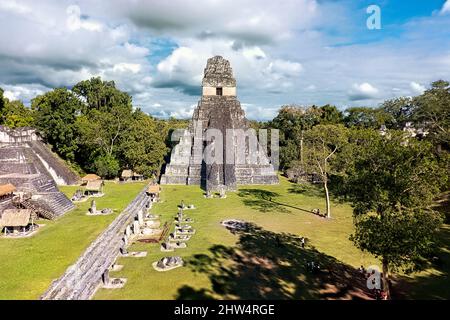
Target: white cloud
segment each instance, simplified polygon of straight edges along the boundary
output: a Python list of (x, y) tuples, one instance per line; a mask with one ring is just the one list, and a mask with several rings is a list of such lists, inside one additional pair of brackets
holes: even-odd
[(442, 13), (442, 15), (450, 13), (450, 0), (447, 0), (444, 4), (440, 12), (441, 15)]
[(416, 94), (421, 95), (426, 89), (426, 87), (416, 82), (412, 82), (411, 81), (410, 86), (414, 94)]
[(4, 96), (11, 101), (18, 100), (22, 100), (25, 104), (29, 105), (32, 98), (37, 97), (35, 96), (40, 95), (49, 90), (49, 88), (44, 87), (40, 85), (17, 85), (17, 86), (5, 84), (0, 84), (0, 85), (4, 90)]
[(116, 15), (128, 17), (136, 26), (146, 28), (156, 34), (169, 34), (179, 37), (215, 38), (240, 39), (248, 44), (267, 43), (288, 38), (292, 35), (292, 28), (305, 29), (315, 24), (319, 14), (317, 0), (285, 0), (282, 4), (266, 1), (262, 4), (260, 0), (224, 0), (204, 1), (199, 4), (197, 0), (150, 1), (142, 0), (126, 1), (114, 0), (109, 7)]
[(358, 83), (353, 84), (352, 88), (349, 92), (349, 99), (353, 101), (366, 100), (377, 98), (378, 94), (379, 94), (379, 90), (367, 82), (363, 82), (365, 83), (357, 84)]
[(135, 74), (141, 71), (142, 67), (140, 64), (130, 63), (119, 63), (115, 65), (114, 64), (113, 71), (116, 72), (121, 73), (126, 72), (130, 72)]
[(264, 51), (260, 48), (256, 46), (252, 47), (243, 49), (243, 55), (248, 59), (262, 59), (266, 58), (266, 55)]
[(77, 5), (70, 5), (66, 10), (67, 15), (67, 19), (66, 23), (68, 29), (72, 31), (76, 31), (80, 29), (84, 29), (89, 31), (93, 31), (100, 32), (103, 28), (102, 24), (95, 21), (82, 19), (81, 16), (81, 8)]
[(280, 77), (286, 76), (289, 77), (293, 77), (298, 76), (303, 69), (302, 65), (300, 63), (288, 61), (277, 59), (273, 60), (275, 61), (269, 63), (268, 68), (269, 72), (280, 75)]
[(31, 8), (23, 4), (22, 4), (15, 0), (2, 0), (0, 3), (0, 11), (4, 11), (19, 14), (21, 15), (29, 13), (31, 10)]
[[(224, 0), (204, 1), (201, 6), (194, 0), (153, 1), (85, 0), (69, 1), (77, 4), (69, 10), (67, 1), (0, 0), (0, 86), (7, 87), (8, 95), (29, 101), (35, 88), (44, 91), (54, 87), (69, 86), (93, 76), (100, 76), (107, 80), (114, 80), (119, 88), (132, 94), (135, 105), (157, 116), (186, 115), (199, 98), (202, 74), (208, 57), (221, 55), (230, 61), (238, 82), (238, 95), (250, 118), (270, 117), (280, 105), (294, 103), (305, 105), (331, 103), (342, 107), (364, 104), (374, 106), (386, 99), (417, 92), (432, 81), (439, 79), (450, 79), (450, 42), (441, 40), (449, 38), (450, 20), (438, 14), (413, 20), (401, 26), (402, 34), (374, 42), (360, 41), (354, 16), (357, 5), (347, 1), (285, 0), (282, 4), (257, 0)], [(448, 0), (441, 10), (448, 13)], [(15, 87), (28, 88), (29, 92), (21, 91)]]

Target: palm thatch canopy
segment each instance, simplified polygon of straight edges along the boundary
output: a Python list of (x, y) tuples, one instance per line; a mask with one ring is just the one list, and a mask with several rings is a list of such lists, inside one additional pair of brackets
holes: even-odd
[(132, 178), (134, 174), (135, 173), (131, 170), (123, 170), (121, 176), (123, 178)]
[(89, 191), (101, 191), (101, 189), (103, 185), (103, 181), (101, 180), (96, 180), (94, 181), (88, 181), (87, 185), (86, 186), (86, 190)]
[(0, 185), (0, 196), (3, 196), (14, 192), (15, 190), (16, 192), (16, 187), (14, 185), (10, 184), (3, 184), (5, 185)]
[(135, 172), (131, 170), (127, 169), (126, 169), (122, 171), (121, 178), (125, 179), (134, 178), (139, 178), (143, 177), (143, 175)]
[(30, 209), (8, 209), (4, 210), (0, 220), (0, 229), (4, 227), (24, 227), (28, 225), (30, 221), (32, 210)]
[(95, 174), (88, 174), (82, 178), (82, 182), (87, 182), (101, 180), (101, 177)]
[(156, 194), (160, 193), (160, 186), (158, 185), (150, 185), (148, 188), (147, 193), (152, 194)]

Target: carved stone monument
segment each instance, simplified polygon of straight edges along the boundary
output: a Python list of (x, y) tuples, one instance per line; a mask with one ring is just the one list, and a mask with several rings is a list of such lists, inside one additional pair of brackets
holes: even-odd
[(96, 214), (97, 212), (95, 200), (92, 200), (91, 202), (91, 206), (89, 210), (91, 214)]
[[(161, 178), (161, 184), (173, 184), (202, 185), (208, 191), (219, 191), (219, 186), (224, 186), (228, 190), (233, 190), (238, 185), (265, 184), (278, 184), (278, 178), (273, 166), (270, 162), (265, 151), (261, 147), (254, 132), (248, 130), (250, 127), (236, 94), (236, 82), (229, 61), (219, 56), (208, 59), (202, 84), (202, 97), (194, 111), (192, 120), (188, 129), (184, 131), (177, 146), (173, 150), (170, 163), (166, 166), (165, 173)], [(215, 148), (216, 152), (224, 151), (220, 161), (209, 161), (205, 148)], [(223, 140), (215, 140), (221, 137), (207, 137), (211, 131), (220, 132)], [(257, 150), (249, 150), (250, 141), (256, 141)], [(240, 139), (242, 131), (247, 135), (244, 139)]]

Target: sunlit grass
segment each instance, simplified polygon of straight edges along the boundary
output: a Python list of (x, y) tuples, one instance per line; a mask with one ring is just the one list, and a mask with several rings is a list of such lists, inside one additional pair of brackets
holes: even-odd
[(146, 258), (120, 258), (118, 263), (124, 265), (124, 269), (111, 275), (128, 278), (126, 286), (119, 290), (101, 290), (96, 294), (96, 299), (177, 299), (179, 289), (185, 285), (197, 289), (211, 289), (211, 282), (205, 274), (194, 273), (189, 267), (178, 268), (167, 272), (156, 272), (150, 264), (166, 255), (179, 255), (187, 260), (196, 254), (207, 254), (210, 247), (217, 244), (233, 246), (238, 238), (220, 225), (220, 221), (231, 218), (242, 219), (256, 224), (267, 230), (279, 233), (290, 233), (308, 238), (310, 244), (320, 251), (346, 264), (356, 267), (363, 265), (367, 266), (377, 262), (373, 257), (358, 250), (348, 238), (353, 229), (352, 210), (349, 205), (333, 203), (331, 221), (321, 218), (307, 212), (315, 208), (325, 209), (325, 203), (320, 191), (314, 188), (293, 193), (292, 184), (282, 177), (280, 185), (243, 187), (237, 192), (227, 194), (227, 199), (205, 199), (202, 190), (195, 186), (163, 186), (162, 202), (154, 206), (152, 212), (162, 216), (163, 221), (171, 221), (177, 212), (177, 206), (183, 199), (185, 204), (194, 204), (198, 209), (185, 211), (195, 222), (192, 226), (198, 231), (188, 243), (188, 249), (178, 249), (173, 253), (161, 253), (159, 245), (136, 243), (128, 250), (149, 251)]
[[(0, 299), (37, 299), (48, 287), (52, 280), (62, 275), (68, 266), (74, 263), (81, 254), (98, 235), (102, 232), (139, 192), (144, 187), (145, 183), (122, 184), (116, 184), (112, 182), (107, 182), (105, 188), (106, 196), (96, 199), (97, 208), (114, 208), (114, 213), (107, 216), (87, 216), (86, 213), (91, 200), (77, 205), (77, 208), (55, 221), (41, 220), (37, 222), (44, 225), (32, 238), (12, 239), (0, 238)], [(70, 197), (76, 191), (77, 187), (60, 187), (60, 189)]]

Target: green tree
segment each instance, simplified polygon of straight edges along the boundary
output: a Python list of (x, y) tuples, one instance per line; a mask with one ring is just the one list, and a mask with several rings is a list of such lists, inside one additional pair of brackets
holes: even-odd
[(121, 145), (125, 140), (125, 135), (132, 122), (132, 99), (128, 94), (117, 89), (113, 81), (102, 81), (101, 78), (91, 78), (90, 80), (82, 81), (73, 87), (73, 92), (84, 102), (81, 114), (77, 119), (76, 126), (80, 132), (79, 139), (80, 150), (78, 158), (83, 167), (95, 170), (97, 166), (92, 164), (99, 158), (102, 159), (101, 164), (110, 163), (113, 159), (119, 163), (124, 163), (124, 159), (120, 159), (120, 153)]
[(389, 279), (389, 271), (401, 268), (407, 271), (418, 267), (430, 249), (435, 232), (442, 222), (442, 217), (432, 209), (433, 200), (447, 180), (448, 171), (443, 169), (448, 167), (448, 159), (439, 159), (434, 155), (431, 144), (413, 139), (406, 140), (405, 134), (401, 132), (390, 131), (388, 135), (382, 136), (374, 131), (360, 131), (360, 137), (356, 141), (354, 163), (348, 167), (348, 192), (354, 207), (355, 223), (355, 231), (351, 238), (359, 249), (368, 251), (381, 259), (383, 268), (383, 283), (389, 297)]
[(433, 82), (430, 89), (425, 91), (422, 95), (414, 98), (413, 102), (415, 106), (413, 116), (417, 127), (422, 127), (429, 131), (429, 138), (436, 144), (441, 144), (450, 149), (450, 83), (446, 81), (441, 80)]
[(412, 121), (413, 108), (413, 98), (409, 97), (394, 98), (396, 99), (387, 100), (381, 105), (381, 109), (383, 110), (386, 115), (386, 121), (385, 123), (387, 128), (392, 129), (401, 130), (405, 127), (406, 123)]
[(381, 125), (385, 124), (390, 118), (388, 114), (384, 110), (379, 108), (357, 107), (353, 107), (345, 110), (345, 116), (344, 121), (347, 127), (367, 128), (379, 129)]
[(78, 139), (79, 133), (76, 126), (76, 120), (83, 106), (82, 102), (72, 92), (65, 88), (58, 88), (36, 97), (32, 101), (32, 108), (35, 113), (35, 119), (34, 124), (44, 139), (53, 146), (54, 151), (59, 154), (62, 158), (73, 162), (75, 159), (75, 154), (78, 148)]
[[(0, 117), (3, 113), (3, 110), (5, 105), (4, 96), (3, 97), (4, 91), (1, 87), (0, 89)], [(1, 118), (0, 120), (0, 125), (1, 123)]]
[(159, 175), (161, 167), (168, 149), (164, 143), (165, 137), (164, 133), (159, 129), (158, 121), (144, 113), (139, 109), (134, 112), (132, 120), (129, 127), (125, 133), (123, 140), (120, 146), (120, 158), (122, 159), (124, 167), (128, 167), (139, 173), (149, 177)]
[(306, 172), (319, 175), (324, 188), (326, 200), (326, 213), (328, 218), (331, 218), (331, 210), (330, 197), (328, 185), (330, 175), (335, 173), (335, 165), (334, 167), (335, 158), (338, 157), (339, 152), (348, 142), (348, 130), (342, 125), (318, 125), (305, 132), (305, 153), (304, 164)]
[(269, 123), (269, 127), (281, 130), (280, 131), (280, 167), (284, 170), (291, 167), (295, 163), (303, 163), (303, 151), (304, 131), (307, 130), (320, 123), (321, 119), (322, 111), (315, 106), (307, 108), (294, 105), (290, 105), (288, 106), (283, 106), (279, 111), (277, 116)]
[(1, 123), (8, 127), (13, 128), (32, 126), (33, 122), (33, 113), (31, 109), (26, 107), (22, 102), (17, 100), (9, 102), (5, 97), (4, 101), (4, 105), (2, 109), (1, 118), (0, 124)]
[(128, 94), (117, 89), (115, 85), (114, 81), (104, 81), (99, 77), (97, 77), (77, 83), (72, 89), (72, 91), (86, 102), (82, 111), (83, 114), (87, 114), (94, 109), (102, 112), (106, 112), (118, 106), (128, 108), (131, 114), (131, 98)]
[(321, 112), (320, 117), (320, 124), (342, 124), (344, 120), (344, 117), (342, 112), (338, 110), (336, 106), (333, 106), (328, 104), (319, 108)]
[(119, 172), (120, 168), (119, 162), (113, 156), (107, 155), (102, 155), (104, 156), (99, 156), (96, 160), (95, 158), (94, 164), (95, 170), (98, 175), (104, 178), (112, 178), (117, 177)]

